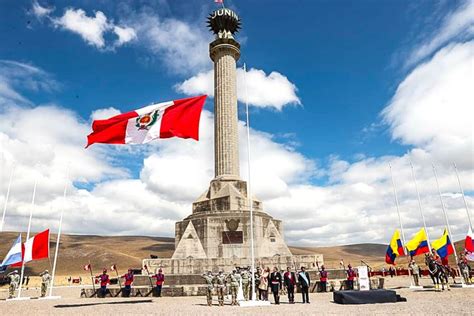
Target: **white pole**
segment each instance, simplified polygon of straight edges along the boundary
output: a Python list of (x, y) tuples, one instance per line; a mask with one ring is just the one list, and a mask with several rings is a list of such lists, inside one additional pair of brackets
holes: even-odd
[[(25, 243), (26, 242), (28, 242), (30, 234), (32, 218), (34, 205), (35, 203), (35, 199), (37, 183), (37, 175), (35, 181), (33, 191), (31, 204), (30, 209), (30, 213), (28, 227), (26, 239)], [(22, 286), (24, 275), (25, 262), (24, 261), (24, 257), (23, 255), (22, 261), (22, 265), (20, 282), (18, 294), (18, 298), (22, 297), (21, 296)]]
[[(448, 230), (448, 234), (450, 239), (450, 241), (454, 250), (454, 254), (456, 262), (456, 265), (461, 276), (463, 275), (462, 274), (459, 268), (458, 263), (458, 259), (456, 250), (454, 244), (453, 236), (451, 232), (451, 229), (448, 218), (444, 203), (442, 197), (438, 180), (436, 169), (434, 164), (432, 164), (432, 166), (436, 182), (440, 200), (445, 220), (446, 225)], [(464, 281), (462, 277), (461, 277), (461, 281), (464, 285)]]
[(250, 238), (251, 246), (251, 269), (252, 291), (252, 301), (256, 301), (255, 284), (255, 264), (254, 241), (254, 234), (253, 211), (253, 204), (251, 186), (251, 168), (250, 137), (249, 107), (248, 106), (247, 82), (245, 78), (246, 76), (246, 65), (244, 62), (244, 78), (245, 94), (246, 114), (247, 134), (248, 156), (248, 177), (247, 192), (248, 200), (250, 215), (250, 230), (251, 240)]
[(418, 199), (419, 211), (420, 211), (423, 223), (423, 225), (427, 238), (428, 246), (430, 254), (431, 252), (431, 246), (429, 236), (427, 229), (426, 222), (422, 208), (421, 200), (416, 178), (413, 165), (411, 161), (410, 162), (411, 169), (412, 171), (412, 175), (414, 182), (417, 194)]
[(474, 230), (473, 227), (470, 214), (470, 210), (469, 210), (462, 185), (460, 181), (460, 179), (457, 168), (456, 163), (453, 163), (457, 178), (461, 193), (462, 193), (462, 195), (465, 207), (468, 219), (471, 230)]
[(58, 230), (57, 241), (55, 250), (55, 254), (53, 266), (52, 277), (49, 291), (49, 295), (51, 298), (53, 289), (55, 277), (56, 267), (57, 263), (58, 253), (60, 242), (60, 238), (62, 229), (62, 225), (64, 210), (64, 203), (66, 199), (67, 190), (69, 179), (69, 171), (67, 168), (66, 175), (66, 181), (64, 186), (63, 199), (63, 203), (60, 216), (59, 226)]
[(3, 209), (2, 222), (1, 220), (0, 232), (3, 232), (3, 230), (5, 219), (8, 201), (9, 199), (11, 185), (14, 172), (16, 166), (14, 163), (11, 170), (8, 186)]
[[(392, 184), (395, 198), (397, 211), (399, 220), (402, 237), (402, 239), (403, 247), (407, 256), (408, 261), (410, 261), (408, 250), (406, 247), (406, 242), (403, 225), (399, 208), (399, 202), (397, 192), (394, 181), (391, 163), (389, 163), (391, 179)], [(413, 285), (413, 279), (412, 281), (410, 270), (408, 266), (408, 271), (410, 279), (410, 283), (412, 287)]]

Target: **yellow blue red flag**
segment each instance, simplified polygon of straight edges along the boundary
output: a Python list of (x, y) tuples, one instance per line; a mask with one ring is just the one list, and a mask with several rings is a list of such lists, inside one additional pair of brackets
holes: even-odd
[(440, 239), (438, 239), (432, 242), (432, 247), (436, 250), (438, 254), (441, 258), (445, 258), (451, 254), (455, 253), (454, 252), (453, 246), (450, 240), (449, 235), (447, 229), (445, 229), (443, 234)]
[(400, 231), (397, 229), (394, 233), (392, 237), (391, 241), (387, 249), (385, 260), (387, 264), (395, 264), (395, 259), (399, 256), (405, 255), (404, 250), (404, 248), (402, 242), (400, 238)]
[(413, 239), (411, 239), (408, 243), (407, 241), (406, 247), (411, 257), (415, 256), (430, 252), (429, 251), (428, 240), (426, 232), (424, 228), (422, 228), (416, 234)]

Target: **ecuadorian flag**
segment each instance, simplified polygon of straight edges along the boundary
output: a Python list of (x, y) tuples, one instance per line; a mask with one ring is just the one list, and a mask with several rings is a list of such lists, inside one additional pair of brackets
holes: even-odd
[(387, 249), (385, 260), (386, 263), (391, 264), (395, 264), (395, 260), (397, 256), (401, 256), (405, 254), (404, 252), (403, 245), (400, 238), (400, 233), (398, 229), (394, 232), (391, 241)]
[(436, 250), (438, 254), (441, 258), (445, 258), (451, 254), (455, 253), (454, 252), (453, 246), (450, 240), (449, 235), (447, 229), (445, 229), (443, 234), (441, 238), (432, 242), (432, 247)]
[(406, 247), (411, 257), (426, 253), (430, 252), (429, 251), (428, 241), (426, 232), (424, 228), (417, 232), (417, 233), (412, 240), (409, 241), (406, 245)]

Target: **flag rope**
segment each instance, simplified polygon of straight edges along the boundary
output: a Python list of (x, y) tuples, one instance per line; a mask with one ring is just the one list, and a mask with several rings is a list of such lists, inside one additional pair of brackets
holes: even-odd
[(69, 181), (69, 165), (66, 171), (66, 175), (64, 188), (63, 195), (63, 204), (61, 208), (60, 220), (59, 223), (57, 239), (56, 243), (55, 254), (52, 272), (52, 278), (49, 291), (49, 295), (51, 298), (53, 289), (55, 279), (57, 263), (58, 254), (59, 250), (60, 240), (62, 229), (62, 225), (64, 210), (64, 203), (66, 199), (68, 183)]
[(463, 199), (467, 215), (469, 223), (469, 225), (471, 229), (472, 232), (473, 228), (473, 227), (471, 219), (470, 212), (465, 196), (464, 192), (460, 179), (457, 167), (455, 162), (453, 162), (454, 167), (458, 182)]
[[(33, 209), (35, 204), (35, 199), (37, 184), (38, 178), (38, 174), (35, 179), (33, 190), (30, 213), (26, 240), (25, 242), (28, 242), (30, 234), (32, 217), (33, 213)], [(24, 260), (25, 254), (23, 254), (23, 249), (22, 251), (22, 264), (20, 282), (18, 293), (18, 298), (22, 297), (21, 296), (23, 279), (24, 277), (25, 262)]]
[[(408, 262), (410, 262), (410, 258), (408, 255), (408, 250), (406, 247), (406, 242), (403, 225), (401, 218), (401, 216), (399, 206), (399, 202), (394, 180), (393, 176), (392, 167), (391, 163), (389, 163), (390, 172), (392, 185), (393, 187), (394, 194), (399, 221), (400, 226), (401, 230), (403, 247), (407, 257)], [(408, 271), (410, 279), (410, 286), (413, 286), (413, 281), (411, 277), (411, 273), (409, 268), (408, 267)]]
[(17, 164), (13, 163), (12, 169), (11, 171), (7, 189), (7, 191), (4, 204), (3, 211), (2, 219), (0, 228), (0, 232), (3, 232), (3, 230), (5, 219), (10, 192), (12, 181), (13, 175)]
[(426, 222), (422, 207), (420, 195), (418, 188), (417, 182), (414, 170), (414, 167), (411, 161), (410, 162), (410, 163), (412, 174), (413, 179), (417, 194), (419, 210), (422, 218), (423, 223), (423, 227), (424, 227), (427, 239), (429, 252), (431, 253), (431, 245), (429, 236), (426, 224)]

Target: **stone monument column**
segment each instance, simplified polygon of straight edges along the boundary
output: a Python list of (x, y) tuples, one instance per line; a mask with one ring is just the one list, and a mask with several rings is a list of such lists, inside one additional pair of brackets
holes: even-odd
[[(247, 187), (247, 183), (239, 178), (239, 150), (237, 100), (236, 63), (240, 56), (240, 45), (234, 38), (234, 34), (240, 29), (241, 21), (237, 14), (229, 9), (223, 8), (213, 11), (208, 18), (208, 24), (215, 37), (210, 44), (210, 57), (214, 63), (214, 73), (215, 167), (215, 178), (211, 180), (209, 187), (192, 205), (192, 214), (175, 224), (175, 251), (172, 258), (175, 265), (190, 264), (189, 268), (211, 270), (216, 272), (225, 265), (233, 266), (240, 265), (248, 265), (251, 257), (251, 222), (253, 222), (255, 255), (260, 258), (279, 258), (286, 261), (278, 266), (287, 266), (292, 262), (291, 252), (283, 240), (283, 223), (264, 212), (262, 202), (254, 198), (249, 199)], [(253, 207), (253, 221), (250, 220), (249, 201), (250, 199)], [(199, 261), (191, 262), (186, 260), (191, 259)], [(216, 257), (224, 261), (215, 261)]]
[(215, 133), (215, 178), (236, 180), (240, 178), (239, 167), (239, 154), (237, 100), (236, 63), (240, 56), (240, 44), (233, 38), (218, 38), (210, 44), (210, 56), (214, 63), (214, 97)]

